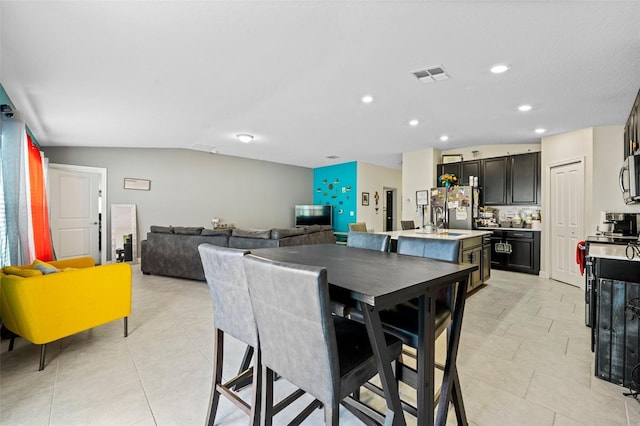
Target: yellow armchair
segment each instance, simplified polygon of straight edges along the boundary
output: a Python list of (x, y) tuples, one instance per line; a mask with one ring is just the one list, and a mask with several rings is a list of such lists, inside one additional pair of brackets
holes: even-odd
[[(31, 270), (31, 265), (18, 266), (19, 272), (13, 267), (7, 267), (1, 272), (0, 295), (0, 318), (7, 329), (33, 343), (42, 345), (39, 370), (44, 368), (45, 352), (46, 344), (82, 331), (122, 318), (124, 319), (124, 336), (128, 334), (128, 317), (131, 311), (131, 266), (126, 263), (116, 263), (96, 266), (91, 256), (57, 261), (47, 262), (62, 271), (43, 275)], [(14, 347), (11, 339), (9, 351)]]

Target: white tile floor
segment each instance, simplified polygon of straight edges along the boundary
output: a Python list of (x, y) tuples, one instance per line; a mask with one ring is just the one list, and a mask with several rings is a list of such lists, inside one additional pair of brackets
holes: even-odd
[[(0, 425), (177, 425), (204, 425), (210, 389), (212, 348), (211, 321), (212, 313), (206, 283), (143, 275), (134, 264), (133, 301), (129, 338), (122, 337), (122, 321), (117, 321), (48, 345), (45, 371), (37, 371), (39, 348), (18, 338), (13, 352), (7, 352), (8, 341), (3, 341), (0, 350)], [(471, 425), (640, 425), (640, 403), (621, 395), (624, 389), (593, 377), (593, 355), (590, 351), (588, 330), (584, 325), (583, 294), (579, 289), (539, 277), (494, 270), (490, 283), (468, 299), (458, 362), (466, 411)], [(246, 425), (248, 419), (231, 404), (222, 399), (217, 420), (220, 425)], [(233, 340), (227, 347), (227, 378), (234, 374), (245, 347)], [(323, 425), (322, 411), (318, 409), (305, 424)], [(341, 424), (352, 425), (360, 423), (343, 408)], [(284, 393), (291, 387), (283, 380), (277, 382), (277, 392)], [(288, 412), (282, 412), (275, 424), (285, 424)], [(416, 420), (407, 415), (408, 424), (414, 425)], [(449, 424), (455, 424), (455, 417), (450, 415)]]

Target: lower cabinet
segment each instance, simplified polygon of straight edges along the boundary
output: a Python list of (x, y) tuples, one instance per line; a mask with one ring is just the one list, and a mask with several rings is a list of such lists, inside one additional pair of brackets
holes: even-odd
[(468, 292), (483, 284), (482, 263), (483, 256), (482, 251), (483, 248), (482, 243), (482, 236), (478, 237), (469, 238), (461, 240), (461, 248), (459, 262), (462, 263), (470, 263), (476, 265), (478, 265), (479, 269), (472, 273), (471, 280), (468, 287)]
[(509, 230), (494, 230), (491, 239), (491, 264), (492, 268), (534, 274), (538, 275), (540, 268), (540, 233), (536, 231), (531, 231), (525, 230), (521, 231)]

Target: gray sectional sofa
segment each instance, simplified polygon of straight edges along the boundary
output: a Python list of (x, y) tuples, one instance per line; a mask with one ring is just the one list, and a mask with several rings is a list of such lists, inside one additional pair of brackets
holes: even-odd
[(226, 230), (205, 229), (200, 227), (151, 226), (147, 239), (141, 242), (141, 269), (144, 274), (162, 275), (204, 281), (205, 277), (198, 250), (199, 245), (205, 243), (227, 247), (246, 249), (328, 243), (335, 243), (335, 237), (331, 226), (313, 226), (295, 228), (273, 229), (261, 231), (240, 229)]

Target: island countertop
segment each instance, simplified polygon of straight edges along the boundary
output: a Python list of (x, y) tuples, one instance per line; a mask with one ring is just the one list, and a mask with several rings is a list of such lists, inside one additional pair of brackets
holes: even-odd
[(376, 232), (379, 234), (383, 234), (390, 235), (392, 240), (397, 240), (398, 236), (436, 239), (455, 240), (461, 240), (469, 238), (492, 234), (492, 232), (487, 230), (475, 230), (451, 229), (439, 230), (436, 234), (436, 232), (427, 233), (418, 229), (414, 230), (407, 230), (383, 232)]

